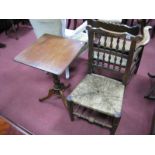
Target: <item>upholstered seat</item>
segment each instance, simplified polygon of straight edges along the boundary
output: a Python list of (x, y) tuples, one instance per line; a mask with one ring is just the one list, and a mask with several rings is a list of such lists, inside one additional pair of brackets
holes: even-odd
[(124, 92), (124, 85), (120, 82), (110, 78), (94, 74), (88, 74), (80, 83), (68, 97), (69, 98), (76, 104), (76, 103), (85, 107), (111, 116), (120, 117), (121, 113), (123, 96)]

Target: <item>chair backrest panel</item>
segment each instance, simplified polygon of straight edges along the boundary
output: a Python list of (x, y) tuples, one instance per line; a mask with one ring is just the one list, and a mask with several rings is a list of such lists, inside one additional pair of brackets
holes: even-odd
[(122, 79), (123, 82), (126, 83), (126, 81), (123, 81), (124, 80), (126, 80), (126, 78), (123, 78), (123, 77), (126, 73), (127, 75), (129, 71), (128, 67), (130, 67), (132, 63), (132, 59), (136, 45), (136, 37), (128, 33), (124, 32), (115, 32), (103, 29), (104, 28), (95, 28), (89, 25), (88, 24), (87, 31), (88, 29), (89, 43), (89, 71), (90, 73), (95, 72), (96, 67), (97, 68), (101, 68), (116, 72), (118, 72), (122, 74)]
[(88, 25), (92, 25), (90, 26), (98, 28), (101, 27), (107, 30), (118, 32), (127, 32), (133, 35), (138, 35), (140, 31), (140, 25), (135, 25), (137, 26), (130, 27), (126, 25), (113, 23), (108, 23), (103, 21), (97, 20), (93, 19), (95, 20), (90, 19), (92, 20), (88, 20)]

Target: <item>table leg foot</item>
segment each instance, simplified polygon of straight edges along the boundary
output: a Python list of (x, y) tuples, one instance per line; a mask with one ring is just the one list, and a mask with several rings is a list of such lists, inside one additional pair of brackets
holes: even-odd
[(41, 102), (47, 99), (53, 95), (54, 94), (54, 90), (52, 89), (50, 89), (47, 96), (44, 97), (39, 99), (40, 103)]
[(61, 98), (63, 102), (65, 107), (67, 108), (67, 101), (65, 96), (64, 95), (63, 91), (61, 89), (59, 92)]

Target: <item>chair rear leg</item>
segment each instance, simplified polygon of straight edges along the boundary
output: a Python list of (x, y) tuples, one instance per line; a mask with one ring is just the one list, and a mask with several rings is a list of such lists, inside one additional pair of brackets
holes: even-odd
[(71, 101), (67, 101), (68, 110), (69, 112), (71, 122), (72, 121), (74, 121), (73, 110), (73, 102)]
[(137, 72), (139, 68), (141, 60), (143, 53), (144, 48), (143, 46), (139, 55), (139, 60), (137, 64), (136, 68), (134, 72), (134, 74), (137, 74)]
[(114, 135), (119, 124), (121, 118), (122, 117), (118, 118), (113, 117), (112, 122), (112, 126), (113, 126), (110, 130), (110, 134), (113, 135)]

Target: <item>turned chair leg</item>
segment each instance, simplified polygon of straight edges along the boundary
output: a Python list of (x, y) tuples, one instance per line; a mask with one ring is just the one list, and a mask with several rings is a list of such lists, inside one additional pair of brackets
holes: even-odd
[(74, 120), (73, 115), (73, 105), (72, 101), (71, 103), (67, 101), (66, 97), (64, 95), (63, 91), (60, 91), (60, 95), (64, 105), (68, 112), (70, 117), (70, 120), (73, 121)]

